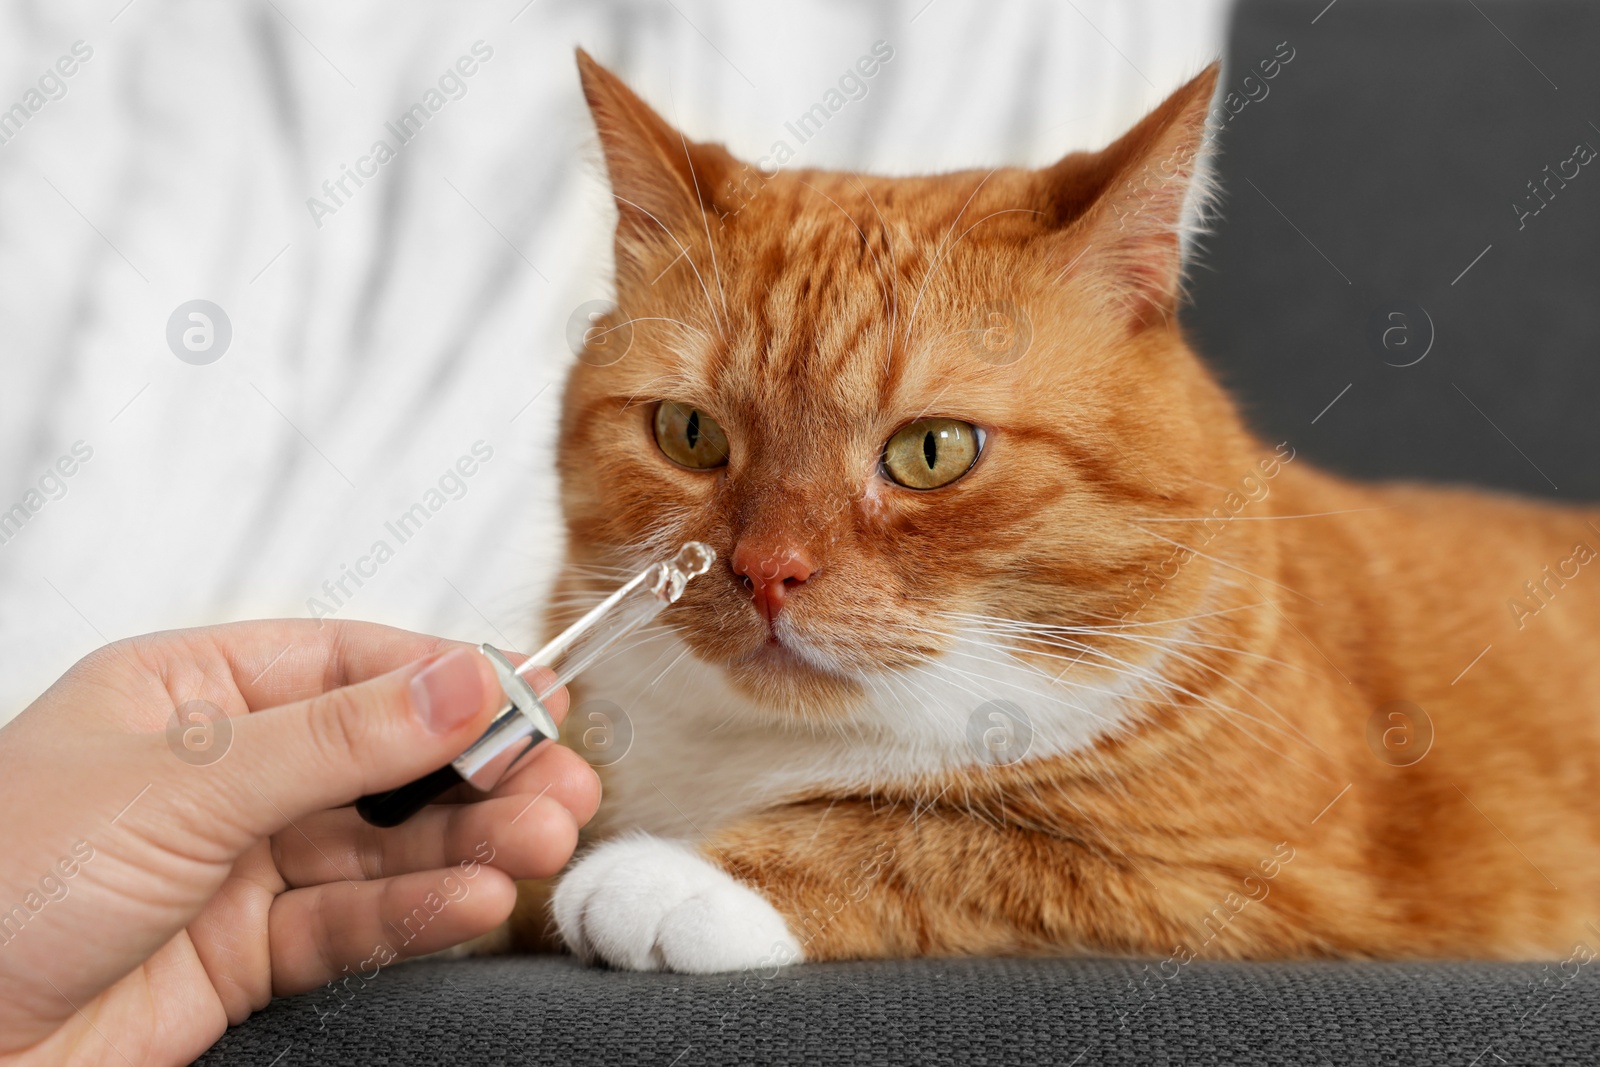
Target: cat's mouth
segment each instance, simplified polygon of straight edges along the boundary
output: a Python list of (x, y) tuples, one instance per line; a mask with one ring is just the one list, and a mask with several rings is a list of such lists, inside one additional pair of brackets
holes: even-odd
[(722, 669), (727, 680), (761, 706), (776, 712), (801, 715), (809, 718), (850, 714), (860, 696), (860, 685), (850, 668), (800, 638), (769, 632), (767, 639), (723, 664)]
[(781, 617), (766, 621), (764, 639), (750, 647), (728, 664), (728, 669), (747, 678), (757, 676), (795, 681), (817, 682), (826, 679), (846, 681), (852, 672), (806, 635), (789, 618)]
[(788, 627), (781, 627), (776, 619), (767, 625), (766, 638), (742, 658), (742, 663), (752, 666), (782, 669), (817, 669), (816, 656)]

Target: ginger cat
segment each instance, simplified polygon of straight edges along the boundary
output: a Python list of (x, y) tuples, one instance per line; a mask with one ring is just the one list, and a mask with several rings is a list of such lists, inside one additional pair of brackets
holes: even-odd
[[(814, 960), (952, 954), (1132, 954), (1168, 957), (1555, 957), (1600, 930), (1600, 659), (1589, 658), (1600, 627), (1599, 513), (1447, 488), (1351, 484), (1252, 434), (1229, 397), (1186, 344), (1177, 319), (1184, 238), (1204, 220), (1212, 66), (1102, 152), (1070, 154), (1054, 165), (896, 179), (799, 169), (764, 175), (716, 145), (688, 141), (582, 52), (578, 61), (617, 202), (617, 308), (567, 384), (558, 455), (569, 545), (551, 625), (563, 624), (636, 568), (693, 538), (721, 556), (650, 634), (576, 687), (576, 729), (586, 701), (613, 701), (632, 720), (632, 748), (607, 774), (602, 842), (580, 857), (553, 892), (554, 923), (573, 952), (623, 968), (710, 972)], [(546, 921), (529, 900), (517, 917), (525, 937)]]

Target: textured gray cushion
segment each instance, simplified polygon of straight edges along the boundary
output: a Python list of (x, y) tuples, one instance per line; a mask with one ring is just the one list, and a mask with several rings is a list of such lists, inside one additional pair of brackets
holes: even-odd
[(341, 1061), (362, 1064), (467, 1063), (720, 1065), (724, 1064), (1320, 1064), (1387, 1063), (1428, 1065), (1589, 1064), (1600, 1062), (1600, 1001), (1587, 968), (1563, 986), (1561, 971), (1539, 965), (1247, 964), (1192, 962), (1168, 982), (1142, 962), (1118, 960), (928, 960), (798, 966), (768, 981), (756, 974), (708, 977), (624, 973), (584, 967), (566, 957), (407, 963), (381, 972), (368, 985), (338, 997), (326, 990), (280, 1001), (224, 1037), (201, 1064), (306, 1065)]

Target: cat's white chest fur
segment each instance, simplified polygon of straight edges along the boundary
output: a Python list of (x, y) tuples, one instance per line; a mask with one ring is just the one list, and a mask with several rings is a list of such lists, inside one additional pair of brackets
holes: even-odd
[[(670, 634), (620, 653), (586, 675), (574, 719), (580, 729), (622, 710), (628, 724), (609, 723), (616, 744), (632, 733), (625, 755), (612, 751), (601, 821), (607, 835), (624, 834), (589, 851), (563, 878), (554, 896), (554, 916), (567, 943), (577, 954), (629, 969), (716, 972), (799, 961), (802, 952), (781, 915), (758, 892), (737, 882), (701, 854), (718, 828), (794, 796), (825, 790), (869, 791), (959, 766), (1057, 755), (1079, 749), (1118, 725), (1143, 674), (1129, 674), (1114, 685), (1063, 679), (1014, 659), (994, 644), (968, 639), (919, 672), (870, 684), (871, 699), (842, 727), (778, 721), (726, 683), (720, 670), (696, 659)], [(1011, 747), (989, 748), (994, 731), (1005, 729)]]
[[(866, 687), (870, 699), (843, 724), (782, 721), (727, 684), (720, 670), (693, 657), (679, 640), (668, 635), (619, 654), (584, 677), (577, 721), (593, 710), (625, 713), (632, 735), (630, 749), (608, 769), (602, 823), (607, 831), (636, 830), (693, 841), (740, 817), (796, 795), (827, 789), (871, 790), (963, 766), (1064, 754), (1084, 747), (1123, 721), (1128, 693), (1139, 685), (1135, 675), (1115, 685), (1061, 677), (1014, 659), (983, 640), (967, 640), (919, 671), (881, 679)], [(988, 746), (997, 729), (1010, 730), (998, 751)]]

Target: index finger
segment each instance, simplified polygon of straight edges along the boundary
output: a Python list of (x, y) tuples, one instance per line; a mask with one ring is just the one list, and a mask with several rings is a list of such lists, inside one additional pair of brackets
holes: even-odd
[(368, 622), (302, 619), (279, 619), (226, 624), (180, 632), (180, 636), (207, 644), (225, 660), (240, 695), (252, 712), (299, 701), (339, 688), (372, 679), (412, 662), (459, 647), (465, 643)]

